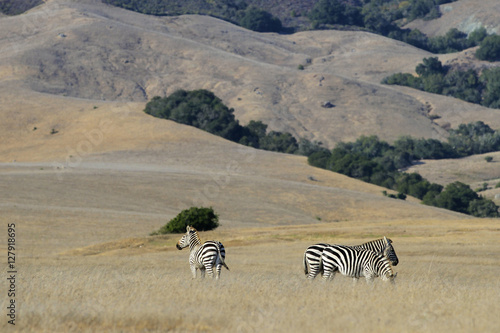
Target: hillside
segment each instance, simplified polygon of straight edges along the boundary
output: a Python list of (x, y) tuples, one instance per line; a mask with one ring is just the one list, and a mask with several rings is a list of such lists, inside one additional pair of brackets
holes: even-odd
[[(481, 119), (493, 128), (500, 127), (496, 111), (441, 97), (379, 84), (382, 78), (395, 72), (411, 72), (421, 59), (431, 54), (399, 42), (365, 32), (315, 31), (286, 35), (255, 33), (213, 18), (204, 16), (152, 17), (89, 1), (81, 2), (54, 0), (23, 15), (1, 19), (0, 25), (8, 38), (0, 64), (3, 72), (15, 72), (17, 76), (8, 78), (9, 85), (17, 84), (28, 89), (44, 93), (88, 99), (144, 102), (153, 96), (168, 94), (179, 88), (190, 89), (204, 88), (211, 90), (229, 106), (234, 108), (236, 117), (243, 123), (256, 119), (268, 123), (271, 130), (285, 131), (333, 146), (335, 142), (353, 140), (361, 135), (377, 134), (383, 139), (391, 141), (404, 134), (419, 137), (446, 138), (446, 133), (440, 126), (456, 126), (461, 122)], [(436, 122), (430, 121), (428, 111), (442, 117)], [(320, 106), (328, 100), (336, 107), (327, 110)], [(461, 53), (454, 56), (445, 55), (448, 62), (465, 56)], [(298, 65), (305, 65), (305, 71), (297, 70)]]
[(500, 12), (500, 3), (495, 0), (461, 0), (446, 4), (440, 6), (441, 17), (435, 20), (428, 21), (418, 20), (412, 22), (406, 26), (407, 28), (418, 29), (428, 36), (440, 36), (445, 34), (451, 28), (456, 28), (461, 31), (468, 33), (481, 26), (485, 27), (489, 33), (500, 33), (500, 24), (495, 13)]

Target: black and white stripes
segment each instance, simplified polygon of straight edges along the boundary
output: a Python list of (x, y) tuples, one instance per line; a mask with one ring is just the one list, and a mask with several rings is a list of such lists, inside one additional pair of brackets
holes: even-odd
[(364, 276), (368, 282), (379, 276), (384, 281), (393, 280), (395, 276), (388, 259), (382, 255), (369, 250), (357, 249), (350, 247), (339, 245), (331, 245), (326, 247), (322, 253), (321, 258), (324, 270), (323, 279), (328, 280), (332, 280), (337, 270), (342, 274), (356, 279), (360, 277)]
[[(391, 267), (397, 265), (399, 261), (390, 239), (386, 237), (355, 246), (333, 245), (322, 243), (309, 246), (305, 252), (303, 260), (305, 273), (309, 279), (314, 279), (318, 273), (322, 273), (325, 280), (331, 280), (337, 272), (357, 279), (364, 276), (368, 282), (379, 276), (383, 280), (389, 280), (394, 281), (395, 275)], [(176, 244), (177, 249), (181, 250), (186, 247), (190, 248), (189, 262), (193, 280), (197, 275), (197, 270), (200, 270), (202, 279), (207, 274), (213, 278), (219, 279), (222, 266), (229, 270), (225, 262), (225, 249), (221, 242), (215, 241), (207, 241), (202, 244), (197, 230), (187, 225), (186, 232)]]
[[(305, 273), (309, 279), (314, 279), (319, 273), (323, 273), (323, 264), (321, 256), (325, 248), (326, 248), (332, 245), (324, 243), (319, 243), (308, 247), (305, 252), (303, 260)], [(389, 260), (391, 265), (396, 266), (399, 261), (392, 244), (392, 240), (385, 237), (384, 238), (353, 246), (349, 246), (350, 248), (358, 250), (369, 250), (382, 255)]]
[(214, 277), (214, 266), (216, 270), (215, 278), (219, 279), (222, 266), (229, 270), (228, 266), (225, 263), (225, 249), (222, 243), (215, 241), (207, 241), (202, 244), (200, 238), (196, 229), (188, 225), (186, 233), (177, 243), (176, 246), (178, 250), (182, 250), (184, 248), (189, 246), (190, 250), (189, 263), (193, 279), (196, 279), (196, 272), (199, 268), (201, 275), (203, 279), (206, 271), (209, 277)]

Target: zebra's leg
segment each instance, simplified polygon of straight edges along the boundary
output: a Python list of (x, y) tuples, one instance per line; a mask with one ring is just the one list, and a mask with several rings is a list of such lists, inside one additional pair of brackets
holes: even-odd
[(323, 276), (322, 276), (324, 281), (332, 281), (335, 276), (336, 271), (335, 267), (328, 266), (324, 265), (323, 268)]
[(217, 280), (221, 277), (220, 276), (222, 265), (221, 263), (217, 263), (216, 269), (216, 273), (215, 277)]
[(192, 275), (192, 279), (196, 279), (196, 278), (197, 272), (196, 274), (197, 269), (195, 265), (190, 265), (190, 267)]
[(366, 276), (365, 274), (365, 278), (368, 285), (369, 283), (369, 285), (373, 284), (374, 276), (371, 274), (367, 274)]
[(200, 275), (203, 280), (205, 277), (205, 275), (206, 269), (202, 267), (201, 269), (200, 267)]
[(309, 265), (309, 271), (307, 277), (307, 279), (313, 280), (318, 274), (318, 267), (313, 266)]
[(210, 263), (210, 264), (205, 265), (205, 269), (207, 273), (210, 278), (214, 278), (213, 266), (214, 265)]

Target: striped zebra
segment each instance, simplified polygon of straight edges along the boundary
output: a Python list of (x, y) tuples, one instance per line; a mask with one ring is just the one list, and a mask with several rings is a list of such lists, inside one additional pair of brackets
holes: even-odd
[(187, 226), (187, 231), (177, 243), (176, 246), (179, 251), (189, 246), (190, 250), (189, 263), (193, 279), (195, 279), (197, 274), (197, 269), (199, 269), (201, 274), (201, 278), (205, 278), (205, 271), (207, 272), (209, 277), (214, 277), (214, 266), (216, 269), (215, 279), (219, 279), (222, 266), (229, 270), (228, 266), (224, 263), (225, 257), (225, 249), (222, 243), (215, 241), (207, 241), (202, 244), (198, 233), (196, 229), (190, 226)]
[(356, 280), (363, 275), (368, 283), (376, 277), (381, 277), (382, 280), (394, 282), (396, 276), (393, 272), (390, 262), (383, 254), (378, 254), (370, 250), (356, 249), (347, 246), (337, 245), (326, 246), (321, 255), (324, 271), (323, 280), (332, 280), (337, 270), (343, 275), (352, 277)]
[[(312, 245), (307, 248), (304, 254), (304, 271), (308, 279), (314, 279), (317, 275), (323, 271), (321, 260), (322, 251), (331, 244), (322, 243)], [(364, 243), (360, 245), (350, 246), (351, 248), (358, 249), (370, 250), (379, 254), (384, 254), (384, 250), (387, 246), (389, 248), (386, 253), (386, 257), (394, 267), (400, 262), (392, 245), (392, 240), (385, 237), (383, 238)]]

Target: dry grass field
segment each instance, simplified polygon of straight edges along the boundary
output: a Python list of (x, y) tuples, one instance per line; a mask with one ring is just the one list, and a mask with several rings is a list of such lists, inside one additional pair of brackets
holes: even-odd
[[(374, 230), (374, 222), (351, 221), (310, 226), (239, 229), (224, 229), (200, 234), (203, 239), (219, 239), (225, 243), (230, 271), (223, 270), (220, 280), (192, 280), (187, 263), (188, 252), (176, 250), (174, 246), (179, 236), (129, 239), (52, 254), (71, 245), (48, 241), (40, 249), (30, 244), (30, 229), (19, 227), (20, 250), (22, 254), (19, 265), (19, 319), (15, 329), (6, 325), (5, 320), (1, 323), (2, 331), (41, 332), (165, 332), (286, 332), (325, 331), (355, 332), (361, 330), (411, 332), (495, 332), (499, 326), (500, 266), (497, 221), (468, 219), (444, 221), (440, 220), (406, 221), (398, 220), (382, 223)], [(401, 262), (395, 269), (398, 273), (395, 286), (377, 279), (372, 285), (340, 276), (327, 283), (320, 280), (306, 281), (302, 269), (302, 254), (307, 245), (321, 240), (346, 244), (358, 243), (384, 234), (390, 234)], [(68, 227), (67, 243), (72, 239), (79, 243)], [(109, 229), (94, 227), (97, 233), (108, 233)], [(374, 234), (366, 235), (372, 229)]]
[[(287, 130), (329, 143), (357, 138), (361, 134), (378, 134), (387, 140), (402, 134), (440, 138), (446, 136), (441, 126), (481, 119), (498, 129), (500, 119), (494, 111), (447, 98), (401, 88), (380, 86), (380, 78), (394, 71), (410, 71), (427, 53), (387, 39), (362, 32), (305, 32), (293, 35), (257, 34), (208, 17), (152, 18), (103, 5), (96, 1), (51, 0), (19, 17), (0, 17), (0, 250), (3, 259), (0, 281), (0, 332), (357, 332), (362, 330), (404, 332), (497, 332), (500, 326), (500, 242), (499, 219), (480, 219), (420, 204), (416, 199), (396, 200), (382, 196), (382, 188), (308, 166), (306, 158), (251, 149), (173, 122), (155, 119), (142, 112), (146, 98), (181, 88), (214, 90), (243, 122), (258, 118), (269, 123), (272, 129)], [(308, 245), (318, 242), (356, 244), (384, 236), (390, 237), (400, 260), (395, 286), (378, 280), (371, 285), (338, 275), (332, 282), (305, 281), (301, 256)], [(212, 206), (220, 216), (220, 228), (200, 234), (203, 240), (217, 239), (225, 244), (229, 271), (223, 270), (219, 281), (191, 279), (187, 250), (179, 251), (174, 246), (181, 235), (147, 236), (180, 212), (194, 205)], [(481, 157), (417, 166), (427, 178), (444, 183), (458, 179), (474, 184), (499, 178), (498, 170)], [(16, 326), (7, 323), (7, 308), (10, 303), (7, 258), (8, 224), (15, 224)], [(427, 116), (427, 106), (442, 118), (433, 123)], [(329, 111), (318, 105), (328, 99), (337, 106)], [(307, 65), (303, 72), (296, 69), (300, 63)], [(465, 53), (446, 57), (462, 59)]]

